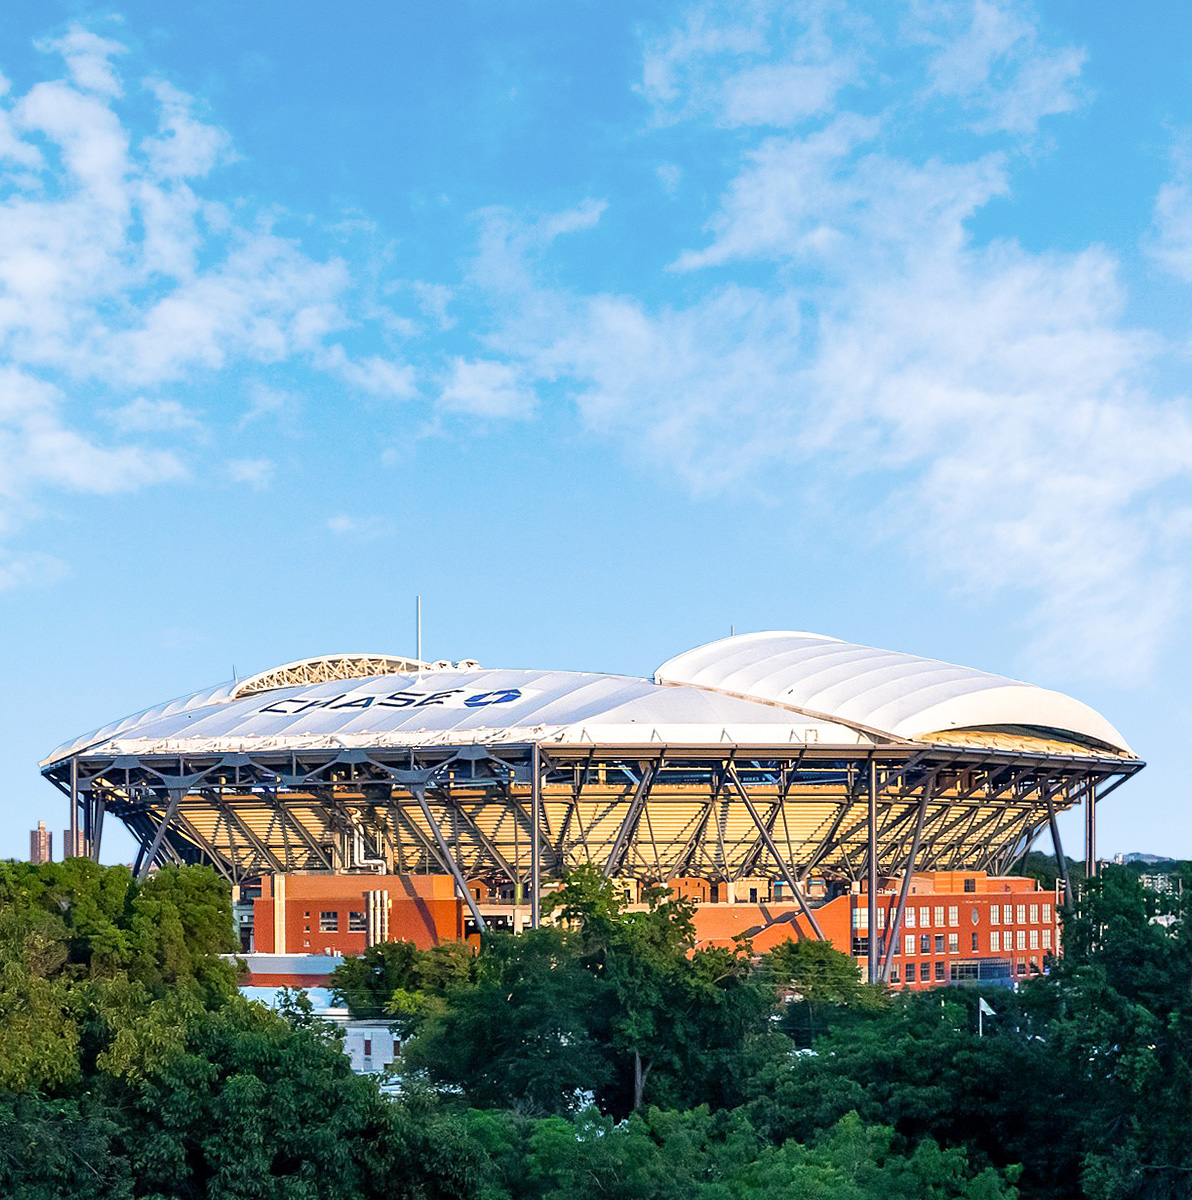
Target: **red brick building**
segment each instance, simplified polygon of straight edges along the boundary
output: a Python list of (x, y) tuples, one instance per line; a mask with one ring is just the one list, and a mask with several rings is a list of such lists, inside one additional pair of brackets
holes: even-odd
[[(993, 877), (977, 872), (939, 872), (917, 875), (912, 881), (902, 926), (889, 959), (888, 984), (899, 989), (981, 982), (1008, 984), (1044, 971), (1049, 957), (1059, 953), (1059, 909), (1055, 893), (1024, 877)], [(424, 949), (442, 942), (475, 939), (475, 929), (450, 876), (322, 875), (267, 876), (253, 901), (253, 943), (244, 947), (262, 955), (357, 955), (376, 942), (406, 940)], [(812, 930), (797, 906), (764, 880), (740, 880), (724, 898), (711, 899), (713, 886), (700, 879), (675, 880), (675, 890), (697, 902), (694, 920), (698, 945), (731, 945), (744, 936), (759, 954)], [(814, 910), (824, 935), (838, 949), (853, 956), (863, 971), (868, 952), (868, 909), (866, 893), (855, 890), (823, 901)], [(479, 884), (472, 892), (489, 927), (520, 931), (531, 923), (529, 906), (491, 900)], [(897, 889), (891, 886), (879, 895), (877, 935), (883, 959), (897, 909)], [(625, 881), (629, 901), (638, 899), (638, 885)]]
[(281, 874), (262, 877), (260, 895), (253, 899), (253, 948), (257, 953), (360, 955), (371, 943), (408, 940), (423, 950), (443, 941), (461, 940), (465, 935), (463, 902), (455, 896), (453, 879), (449, 876), (421, 875), (362, 875)]

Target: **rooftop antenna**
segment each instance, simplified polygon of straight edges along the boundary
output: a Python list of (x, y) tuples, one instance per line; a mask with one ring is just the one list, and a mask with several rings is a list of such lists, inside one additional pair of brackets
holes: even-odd
[(420, 667), (422, 660), (422, 614), (421, 595), (416, 596), (416, 658)]
[(730, 637), (735, 636), (735, 625), (730, 624)]

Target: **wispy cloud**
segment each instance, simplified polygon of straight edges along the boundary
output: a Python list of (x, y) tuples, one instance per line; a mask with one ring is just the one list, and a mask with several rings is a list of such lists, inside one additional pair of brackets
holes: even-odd
[(536, 402), (535, 392), (522, 381), (520, 370), (506, 363), (489, 360), (468, 360), (457, 358), (452, 363), (451, 372), (438, 398), (437, 405), (440, 411), (491, 419), (524, 418), (532, 415)]
[(121, 407), (103, 411), (102, 415), (121, 433), (141, 433), (195, 431), (202, 429), (202, 422), (189, 408), (174, 400), (153, 400), (143, 397), (137, 397)]
[[(828, 21), (829, 6), (700, 8), (646, 47), (642, 92), (665, 118), (759, 127), (709, 217), (706, 240), (679, 253), (672, 269), (686, 276), (689, 300), (681, 306), (652, 305), (629, 295), (587, 295), (524, 281), (533, 275), (536, 217), (520, 231), (506, 215), (482, 234), (479, 262), (503, 264), (490, 281), (522, 280), (522, 292), (503, 295), (499, 338), (527, 379), (563, 380), (588, 426), (656, 465), (667, 465), (697, 490), (794, 485), (853, 489), (861, 478), (881, 497), (873, 523), (959, 588), (1019, 593), (1035, 650), (1097, 673), (1135, 674), (1152, 661), (1183, 603), (1192, 457), (1192, 416), (1183, 398), (1155, 396), (1149, 380), (1160, 339), (1126, 324), (1116, 260), (1102, 248), (1045, 254), (1006, 240), (981, 244), (971, 235), (970, 218), (1013, 187), (1015, 169), (1042, 122), (1082, 103), (1080, 48), (1052, 45), (1025, 4), (979, 2), (960, 5), (914, 4), (886, 27)], [(1161, 251), (1175, 270), (1192, 261), (1192, 208), (1185, 184), (1175, 182), (1160, 199)], [(951, 144), (921, 137), (925, 106), (954, 129), (946, 107), (960, 112), (964, 135)], [(796, 79), (795, 68), (817, 71), (792, 85), (803, 101), (785, 99), (775, 80)], [(858, 83), (858, 106), (839, 103), (848, 83)], [(896, 87), (883, 57), (891, 53), (902, 68)]]
[(225, 464), (225, 473), (230, 481), (247, 485), (255, 490), (266, 490), (270, 485), (276, 470), (276, 465), (272, 460), (265, 458), (246, 458), (230, 460)]
[(347, 540), (369, 542), (392, 536), (394, 530), (391, 522), (382, 516), (353, 516), (341, 513), (333, 516), (325, 522), (324, 528), (337, 537)]
[[(0, 520), (12, 525), (40, 493), (58, 488), (102, 493), (185, 477), (182, 459), (164, 440), (193, 437), (199, 419), (179, 400), (152, 398), (152, 391), (164, 384), (191, 384), (234, 366), (241, 370), (292, 362), (325, 372), (359, 394), (406, 398), (414, 391), (412, 368), (386, 353), (352, 354), (341, 339), (360, 325), (351, 272), (342, 259), (313, 257), (278, 227), (279, 218), (249, 201), (222, 204), (202, 194), (208, 175), (236, 157), (228, 134), (205, 118), (194, 99), (162, 79), (129, 80), (121, 71), (133, 58), (121, 44), (77, 25), (39, 47), (65, 61), (65, 77), (44, 79), (19, 95), (0, 77), (0, 463)], [(268, 480), (262, 460), (240, 459), (228, 467), (230, 477), (262, 487)]]

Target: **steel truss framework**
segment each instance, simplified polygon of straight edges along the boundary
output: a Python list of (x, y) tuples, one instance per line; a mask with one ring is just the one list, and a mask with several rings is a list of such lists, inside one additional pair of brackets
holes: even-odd
[[(528, 890), (536, 919), (540, 885), (585, 862), (613, 876), (658, 882), (693, 876), (717, 883), (758, 878), (783, 882), (820, 933), (804, 894), (811, 875), (845, 885), (866, 880), (872, 904), (877, 880), (908, 880), (911, 870), (1003, 870), (1049, 826), (1057, 843), (1056, 813), (1086, 802), (1086, 856), (1095, 864), (1095, 804), (1144, 765), (1134, 760), (902, 745), (860, 749), (821, 745), (664, 747), (518, 744), (502, 746), (236, 754), (189, 758), (80, 756), (47, 767), (45, 774), (71, 798), (72, 827), (81, 831), (84, 852), (98, 858), (104, 822), (110, 814), (124, 823), (140, 845), (135, 869), (143, 875), (153, 864), (205, 862), (236, 883), (270, 872), (380, 870), (401, 873), (450, 873), (482, 926), (466, 881)], [(869, 974), (878, 976), (875, 946)]]

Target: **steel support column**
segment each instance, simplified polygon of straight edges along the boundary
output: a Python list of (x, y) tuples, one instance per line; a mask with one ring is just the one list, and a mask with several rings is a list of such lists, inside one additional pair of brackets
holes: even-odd
[(78, 757), (72, 757), (70, 761), (70, 802), (68, 828), (69, 845), (65, 849), (64, 858), (77, 856), (78, 846)]
[(1073, 892), (1066, 858), (1063, 851), (1050, 784), (1045, 784), (1043, 788), (1044, 797), (1047, 808), (1049, 825), (1055, 854), (1064, 886), (1066, 908), (1073, 908)]
[(160, 823), (141, 861), (137, 874), (138, 881), (144, 881), (157, 856), (182, 799), (186, 793), (186, 789), (170, 788), (169, 793), (169, 801)]
[(540, 746), (535, 741), (532, 746), (531, 759), (531, 822), (532, 826), (530, 875), (531, 903), (531, 928), (536, 929), (540, 928), (541, 914), (540, 899), (541, 877), (541, 850), (539, 834), (542, 823), (542, 790)]
[(106, 809), (106, 801), (104, 791), (92, 788), (94, 795), (94, 812), (91, 842), (89, 848), (90, 858), (95, 862), (99, 861), (101, 847), (103, 823)]
[(466, 903), (476, 924), (478, 932), (482, 935), (486, 932), (486, 926), (475, 899), (470, 890), (460, 868), (427, 804), (423, 791), (420, 787), (413, 794), (431, 831), (442, 857), (453, 876), (461, 897)]
[[(817, 939), (821, 941), (827, 940), (816, 918), (794, 876), (765, 825), (752, 799), (738, 777), (735, 768), (730, 764), (728, 771), (728, 777), (733, 787), (746, 806), (768, 849), (796, 900), (803, 914), (807, 919), (813, 930)], [(799, 932), (797, 922), (794, 929)]]
[[(604, 875), (611, 878), (621, 866), (628, 844), (635, 831), (643, 808), (648, 798), (656, 771), (656, 764), (647, 764), (643, 771), (604, 867)], [(661, 759), (657, 765), (661, 767)]]
[(879, 959), (877, 929), (877, 784), (876, 763), (871, 756), (868, 766), (868, 846), (867, 850), (868, 922), (868, 981), (872, 984), (877, 983), (879, 978)]
[(1091, 879), (1097, 875), (1096, 836), (1096, 781), (1091, 779), (1085, 795), (1085, 868), (1086, 878)]
[(902, 927), (906, 905), (914, 873), (932, 789), (933, 780), (925, 786), (920, 801), (910, 849), (907, 858), (897, 906), (893, 922), (890, 928), (886, 950), (880, 973), (882, 982), (888, 979), (892, 957), (896, 951)]

